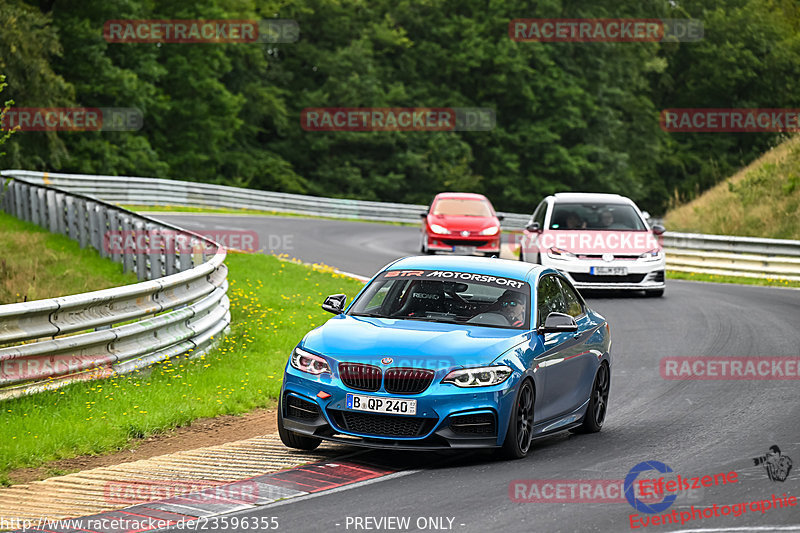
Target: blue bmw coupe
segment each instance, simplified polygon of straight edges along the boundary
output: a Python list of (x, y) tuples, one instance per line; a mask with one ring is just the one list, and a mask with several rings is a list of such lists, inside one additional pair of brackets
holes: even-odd
[(337, 316), (307, 334), (291, 353), (285, 370), (278, 412), (279, 435), (286, 446), (307, 450), (316, 448), (322, 439), (370, 447), (414, 450), (476, 448), (494, 448), (509, 459), (527, 456), (533, 439), (559, 431), (599, 432), (606, 416), (611, 366), (609, 326), (603, 317), (587, 307), (579, 292), (556, 270), (527, 263), (477, 257), (439, 256), (404, 258), (391, 263), (372, 278), (348, 307), (345, 295), (330, 295), (321, 307)]

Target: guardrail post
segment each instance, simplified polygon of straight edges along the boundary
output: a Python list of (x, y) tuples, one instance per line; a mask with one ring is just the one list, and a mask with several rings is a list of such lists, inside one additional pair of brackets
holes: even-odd
[(108, 210), (108, 229), (104, 239), (103, 247), (107, 249), (109, 257), (115, 262), (122, 263), (122, 258), (121, 253), (118, 252), (116, 244), (111, 244), (114, 243), (121, 242), (120, 221), (119, 213), (115, 210)]
[(94, 248), (95, 242), (96, 223), (95, 208), (95, 203), (90, 201), (86, 201), (87, 227), (87, 245)]
[(91, 201), (89, 209), (90, 245), (100, 253), (102, 246), (102, 240), (100, 224), (100, 216), (99, 211), (100, 205)]
[(186, 238), (181, 241), (181, 245), (178, 260), (179, 270), (184, 271), (192, 268), (192, 254), (191, 256), (192, 238)]
[(21, 220), (25, 220), (24, 186), (18, 183), (19, 182), (14, 182), (14, 186), (15, 196), (14, 200), (15, 202), (14, 215)]
[(131, 220), (129, 216), (123, 214), (121, 223), (122, 237), (122, 255), (123, 271), (124, 273), (133, 272), (135, 267), (134, 260), (135, 262), (134, 250), (129, 249), (125, 243), (127, 242), (129, 238), (133, 237)]
[(145, 226), (142, 221), (136, 220), (134, 224), (134, 233), (136, 266), (137, 278), (141, 281), (147, 279), (147, 256), (140, 243), (145, 244), (147, 247), (144, 231)]
[(5, 186), (6, 179), (0, 175), (0, 197), (2, 198), (2, 202), (0, 202), (0, 210), (1, 210), (10, 214), (10, 200), (12, 196), (11, 191), (11, 182), (8, 183), (8, 187)]
[(77, 219), (78, 231), (80, 247), (85, 249), (89, 241), (88, 216), (88, 202), (83, 199), (77, 199)]
[(56, 231), (60, 234), (67, 235), (67, 228), (65, 208), (65, 201), (66, 195), (61, 192), (56, 192), (55, 195), (56, 227)]
[(13, 181), (9, 181), (4, 197), (4, 211), (9, 214), (13, 215), (16, 206), (15, 197), (15, 187)]
[(48, 230), (52, 233), (59, 233), (58, 214), (56, 200), (56, 194), (55, 190), (49, 189), (45, 191), (48, 217)]
[(23, 210), (24, 220), (28, 222), (33, 222), (33, 187), (28, 185), (24, 189)]
[(109, 258), (110, 254), (107, 245), (109, 226), (108, 220), (109, 212), (108, 208), (104, 205), (97, 205), (98, 231), (98, 242), (99, 246), (98, 250), (102, 258)]
[(73, 240), (79, 243), (79, 234), (77, 224), (77, 206), (74, 197), (70, 195), (66, 195), (65, 200), (66, 222), (66, 234)]
[(145, 226), (147, 235), (149, 256), (149, 266), (148, 279), (156, 279), (162, 277), (162, 265), (163, 263), (161, 245), (161, 235), (159, 229), (150, 223)]
[(194, 265), (198, 265), (204, 262), (204, 249), (205, 247), (201, 245), (199, 240), (193, 237), (191, 241), (192, 245), (192, 260)]
[(39, 211), (40, 221), (39, 225), (45, 229), (48, 229), (48, 212), (46, 198), (46, 194), (47, 190), (42, 188), (37, 187), (36, 189), (38, 202), (39, 202)]
[(37, 195), (38, 189), (32, 186), (28, 186), (29, 207), (30, 211), (28, 221), (38, 225), (40, 220), (39, 213), (39, 204)]
[(164, 259), (165, 265), (165, 275), (169, 276), (178, 272), (177, 260), (179, 249), (182, 245), (181, 242), (180, 235), (175, 232), (170, 230), (168, 234), (169, 238), (165, 239)]

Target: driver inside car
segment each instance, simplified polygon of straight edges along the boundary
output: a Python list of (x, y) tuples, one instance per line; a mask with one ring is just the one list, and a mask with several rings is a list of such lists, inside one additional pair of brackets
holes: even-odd
[(511, 326), (516, 327), (522, 326), (526, 313), (524, 297), (518, 292), (511, 290), (506, 290), (503, 294), (497, 301), (497, 305), (500, 313), (506, 318)]

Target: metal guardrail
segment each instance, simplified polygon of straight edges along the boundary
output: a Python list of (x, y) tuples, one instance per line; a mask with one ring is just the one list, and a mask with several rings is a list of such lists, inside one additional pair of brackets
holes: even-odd
[[(127, 373), (177, 355), (204, 353), (230, 322), (225, 248), (202, 236), (117, 207), (98, 199), (38, 184), (14, 175), (11, 180), (0, 179), (0, 210), (78, 241), (82, 247), (91, 246), (105, 257), (121, 263), (125, 272), (136, 272), (140, 283), (81, 294), (0, 306), (0, 400), (58, 387), (74, 381), (96, 379)], [(166, 232), (183, 236), (190, 247), (130, 249), (116, 249), (104, 245), (108, 232), (136, 232), (145, 238), (145, 244), (163, 241), (155, 239)]]
[[(60, 174), (10, 170), (0, 172), (3, 176), (18, 177), (97, 197), (113, 203), (153, 206), (173, 205), (206, 208), (240, 208), (341, 218), (418, 223), (421, 214), (428, 206), (326, 198), (303, 195), (270, 192), (211, 184), (149, 178)], [(800, 280), (800, 273), (795, 259), (800, 257), (800, 241), (667, 232), (662, 238), (667, 256), (667, 265), (670, 270), (751, 277)], [(530, 214), (501, 213), (505, 218), (502, 224), (505, 231), (520, 231), (530, 219)]]
[(664, 233), (662, 244), (667, 258), (667, 266), (669, 270), (700, 273), (759, 278), (770, 278), (800, 281), (800, 241), (729, 236), (675, 233)]
[[(126, 205), (165, 206), (171, 205), (205, 208), (232, 208), (293, 213), (339, 218), (351, 218), (363, 220), (420, 223), (420, 216), (429, 206), (407, 204), (328, 198), (305, 195), (272, 192), (204, 183), (150, 178), (64, 174), (14, 170), (0, 172), (3, 176), (18, 177), (44, 184), (48, 184), (70, 191), (94, 196), (109, 202)], [(526, 224), (531, 215), (500, 212), (504, 216), (503, 227), (520, 228)]]

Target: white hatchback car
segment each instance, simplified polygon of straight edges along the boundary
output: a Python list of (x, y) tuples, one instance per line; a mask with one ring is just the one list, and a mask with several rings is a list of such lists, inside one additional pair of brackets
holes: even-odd
[(580, 289), (607, 289), (644, 290), (648, 296), (662, 296), (665, 288), (665, 256), (657, 237), (665, 232), (663, 226), (655, 225), (651, 228), (638, 208), (629, 198), (614, 194), (574, 193), (558, 193), (544, 199), (535, 210), (523, 233), (520, 251), (520, 260), (552, 267), (561, 271)]

